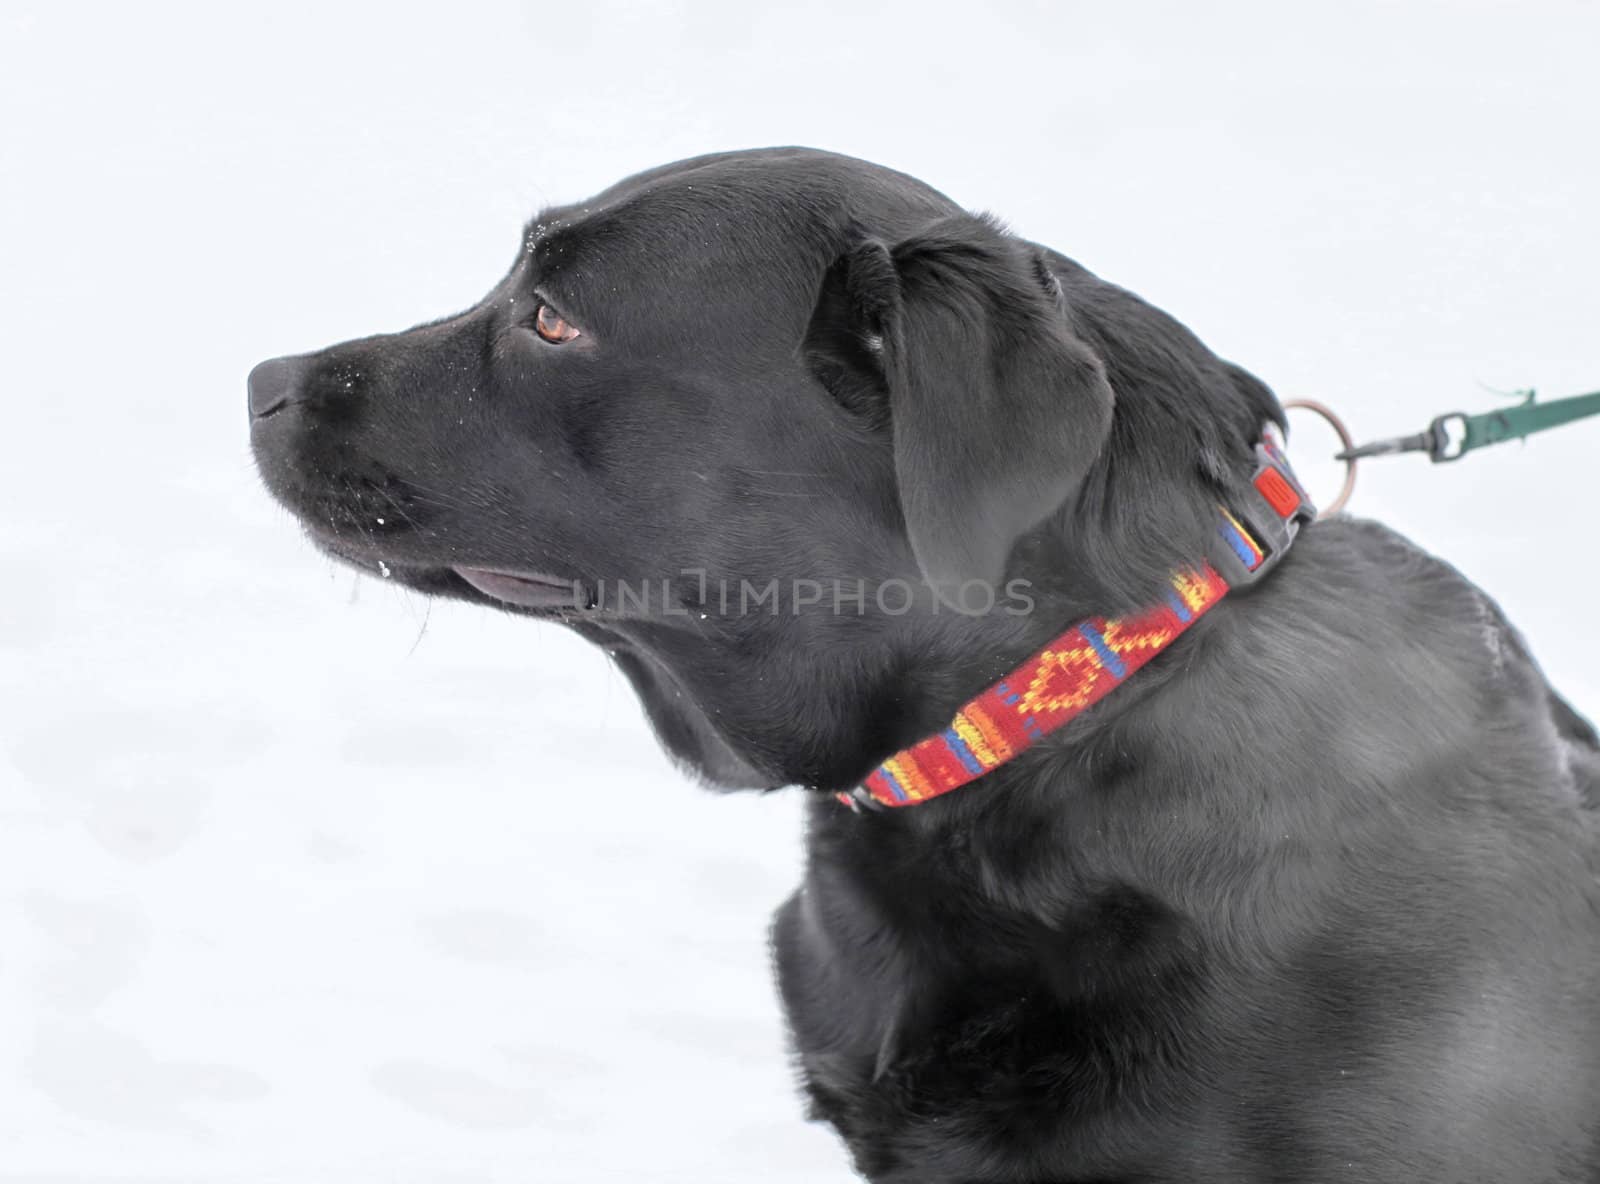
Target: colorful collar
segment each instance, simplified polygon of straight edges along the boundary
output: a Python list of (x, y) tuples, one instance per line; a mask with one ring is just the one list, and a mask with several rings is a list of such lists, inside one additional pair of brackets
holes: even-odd
[(1243, 503), (1230, 510), (1220, 507), (1216, 542), (1208, 561), (1195, 570), (1176, 573), (1162, 602), (1134, 615), (1117, 619), (1091, 618), (1071, 626), (1005, 678), (962, 706), (945, 729), (895, 754), (875, 769), (858, 788), (837, 797), (852, 808), (893, 808), (918, 804), (976, 780), (1071, 721), (1117, 687), (1173, 641), (1229, 591), (1255, 584), (1281, 559), (1303, 523), (1315, 519), (1315, 510), (1270, 431), (1256, 450), (1257, 465)]

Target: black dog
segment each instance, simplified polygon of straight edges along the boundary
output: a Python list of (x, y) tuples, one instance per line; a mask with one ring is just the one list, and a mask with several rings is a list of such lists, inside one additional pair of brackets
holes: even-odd
[(535, 221), (510, 272), (480, 305), (440, 322), (261, 365), (251, 374), (252, 440), (265, 482), (333, 555), (407, 585), (565, 623), (604, 647), (632, 680), (666, 748), (716, 786), (812, 789), (808, 875), (773, 930), (781, 988), (809, 1096), (877, 1182), (1600, 1181), (1600, 741), (1546, 682), (1494, 605), (1458, 574), (1379, 526), (1345, 519), (1310, 525), (1260, 585), (1227, 597), (1103, 703), (972, 784), (910, 809), (859, 811), (837, 801), (889, 755), (945, 728), (955, 710), (1078, 619), (1145, 608), (1214, 547), (1218, 509), (1246, 498), (1262, 424), (1280, 416), (1271, 392), (1163, 314), (1056, 253), (1017, 239), (907, 176), (827, 153), (789, 149), (708, 156), (650, 171)]

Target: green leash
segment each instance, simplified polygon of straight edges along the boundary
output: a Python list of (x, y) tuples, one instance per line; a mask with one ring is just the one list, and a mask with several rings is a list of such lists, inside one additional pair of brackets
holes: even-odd
[(1600, 391), (1539, 403), (1532, 389), (1515, 393), (1523, 396), (1523, 402), (1511, 408), (1474, 415), (1456, 412), (1438, 416), (1423, 431), (1410, 435), (1379, 440), (1338, 453), (1336, 459), (1352, 462), (1360, 459), (1409, 452), (1425, 452), (1434, 463), (1457, 460), (1474, 450), (1543, 432), (1589, 416), (1600, 415)]

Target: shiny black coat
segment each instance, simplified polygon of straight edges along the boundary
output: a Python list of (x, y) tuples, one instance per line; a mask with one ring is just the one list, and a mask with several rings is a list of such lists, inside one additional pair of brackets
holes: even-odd
[[(412, 587), (563, 622), (606, 648), (637, 689), (665, 746), (688, 767), (719, 786), (810, 789), (809, 870), (772, 934), (797, 1060), (815, 1112), (840, 1130), (863, 1173), (878, 1182), (1600, 1181), (1600, 898), (1596, 865), (1600, 751), (1593, 730), (1552, 692), (1490, 600), (1450, 569), (1377, 525), (1346, 520), (1312, 525), (1262, 587), (1229, 597), (1134, 679), (1078, 721), (978, 783), (917, 809), (859, 816), (832, 800), (886, 756), (946, 724), (953, 710), (1078, 617), (1149, 604), (1171, 571), (1206, 555), (1217, 506), (1238, 497), (1262, 423), (1279, 415), (1269, 390), (1142, 301), (899, 173), (824, 153), (786, 149), (705, 157), (654, 170), (535, 220), (507, 277), (478, 305), (443, 321), (262, 366), (252, 378), (252, 440), (265, 483), (328, 552)], [(833, 582), (916, 585), (908, 612), (808, 596)], [(1029, 611), (955, 612), (957, 592), (1026, 586)], [(772, 610), (718, 594), (773, 581), (783, 597)], [(538, 336), (541, 305), (580, 331), (564, 344)], [(614, 598), (620, 583), (658, 590), (653, 602)]]

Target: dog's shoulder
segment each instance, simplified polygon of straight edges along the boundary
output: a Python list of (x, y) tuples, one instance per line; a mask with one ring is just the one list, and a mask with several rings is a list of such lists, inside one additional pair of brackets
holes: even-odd
[[(1592, 1031), (1597, 927), (1593, 816), (1579, 800), (1600, 762), (1593, 729), (1554, 693), (1499, 608), (1459, 572), (1377, 523), (1336, 519), (1309, 527), (1279, 569), (1256, 590), (1228, 596), (1171, 652), (1097, 708), (1065, 741), (1019, 758), (1001, 780), (909, 817), (854, 817), (823, 802), (814, 810), (807, 884), (779, 915), (774, 942), (796, 1047), (816, 1111), (844, 1131), (864, 1169), (1035, 1151), (1047, 1142), (1076, 1164), (1127, 1165), (1110, 1153), (1135, 1141), (1152, 1157), (1213, 1164), (1218, 1178), (1245, 1178), (1231, 1154), (1200, 1155), (1190, 1136), (1214, 1098), (1249, 1099), (1251, 1118), (1230, 1135), (1264, 1156), (1273, 1130), (1320, 1127), (1317, 1098), (1369, 1128), (1393, 1112), (1426, 1126), (1466, 1106), (1500, 1114), (1522, 1097), (1540, 1098), (1552, 1146), (1569, 1139), (1592, 1066), (1573, 1056), (1512, 1076), (1464, 1072), (1487, 1055), (1487, 1032)], [(1241, 1063), (1278, 1067), (1266, 1093), (1231, 1080)], [(1151, 1110), (1121, 1104), (1131, 1090), (1170, 1118), (1158, 1127), (1140, 1125)], [(1345, 1077), (1349, 1065), (1384, 1066), (1384, 1073)]]

